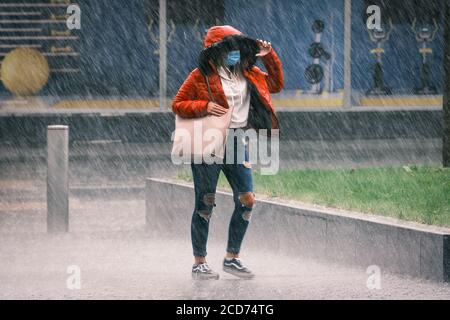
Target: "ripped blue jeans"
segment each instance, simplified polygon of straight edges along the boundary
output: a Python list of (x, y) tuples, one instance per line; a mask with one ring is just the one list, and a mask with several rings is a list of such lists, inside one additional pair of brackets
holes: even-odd
[[(248, 162), (248, 146), (245, 146), (245, 162), (240, 164), (233, 160), (233, 164), (227, 164), (226, 158), (223, 164), (191, 164), (195, 189), (195, 209), (192, 216), (191, 227), (191, 236), (194, 256), (199, 257), (206, 257), (207, 253), (206, 248), (208, 237), (210, 220), (215, 206), (215, 194), (219, 176), (222, 171), (227, 179), (233, 191), (234, 205), (234, 210), (229, 224), (227, 252), (237, 254), (240, 252), (241, 246), (243, 240), (251, 218), (251, 214), (254, 204), (254, 199), (252, 173), (252, 169)], [(235, 160), (238, 144), (245, 143), (239, 139), (233, 140)]]

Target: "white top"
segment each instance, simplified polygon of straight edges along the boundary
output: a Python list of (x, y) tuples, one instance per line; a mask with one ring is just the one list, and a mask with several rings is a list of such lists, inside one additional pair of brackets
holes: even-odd
[(228, 68), (220, 67), (218, 70), (222, 85), (229, 107), (233, 109), (231, 120), (230, 128), (234, 129), (239, 128), (243, 128), (247, 126), (247, 123), (250, 106), (250, 95), (247, 82), (245, 78), (241, 72), (233, 73)]

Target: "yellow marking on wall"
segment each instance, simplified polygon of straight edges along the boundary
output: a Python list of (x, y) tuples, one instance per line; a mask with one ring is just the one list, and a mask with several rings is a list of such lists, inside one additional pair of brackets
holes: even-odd
[[(67, 100), (61, 101), (52, 106), (54, 109), (148, 109), (159, 108), (159, 100), (155, 99), (114, 100), (102, 100)], [(442, 96), (389, 96), (384, 97), (363, 97), (360, 101), (361, 106), (425, 106), (442, 106), (443, 102)], [(296, 92), (295, 98), (274, 99), (273, 102), (276, 107), (309, 108), (332, 107), (341, 108), (344, 100), (340, 97), (331, 97), (328, 95), (316, 96), (316, 97), (303, 95), (299, 92)], [(21, 106), (32, 107), (36, 106), (36, 101), (28, 101), (5, 101), (4, 104)]]
[(443, 102), (442, 96), (426, 96), (422, 97), (416, 96), (405, 96), (389, 97), (367, 97), (361, 98), (360, 102), (361, 106), (442, 106)]
[(1, 203), (0, 204), (0, 211), (13, 212), (28, 210), (45, 210), (46, 208), (46, 203), (44, 202), (18, 202), (8, 203), (3, 202)]
[(15, 180), (17, 179), (3, 180), (4, 179), (0, 180), (0, 189), (26, 189), (24, 188), (33, 189), (37, 189), (37, 186), (36, 186), (34, 181), (30, 180)]
[(343, 103), (343, 99), (339, 98), (322, 98), (319, 97), (315, 98), (311, 98), (289, 99), (277, 99), (272, 101), (276, 107), (297, 107), (301, 108), (316, 107), (342, 107)]
[(153, 100), (147, 99), (149, 100), (67, 100), (57, 103), (52, 107), (59, 109), (91, 109), (102, 108), (125, 109), (132, 109), (159, 108), (159, 100)]

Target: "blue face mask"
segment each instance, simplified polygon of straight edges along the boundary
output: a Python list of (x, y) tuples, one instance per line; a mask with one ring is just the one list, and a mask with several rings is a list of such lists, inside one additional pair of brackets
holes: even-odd
[(236, 51), (231, 51), (229, 52), (225, 62), (226, 65), (230, 67), (233, 66), (235, 66), (240, 60), (240, 51), (238, 50), (234, 50)]

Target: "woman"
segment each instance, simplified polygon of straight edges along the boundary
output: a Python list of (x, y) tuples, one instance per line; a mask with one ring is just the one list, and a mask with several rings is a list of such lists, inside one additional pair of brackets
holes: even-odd
[[(269, 42), (250, 39), (231, 26), (216, 26), (209, 29), (204, 40), (204, 49), (199, 56), (199, 67), (190, 74), (174, 99), (172, 106), (174, 113), (184, 118), (198, 118), (210, 115), (221, 117), (232, 107), (232, 114), (229, 126), (230, 130), (245, 129), (278, 129), (278, 122), (271, 99), (270, 94), (282, 91), (284, 82), (281, 62)], [(220, 172), (223, 171), (233, 190), (235, 207), (229, 226), (228, 244), (223, 264), (223, 271), (242, 278), (253, 278), (253, 274), (242, 262), (239, 257), (242, 242), (251, 218), (251, 213), (255, 203), (255, 196), (253, 192), (252, 170), (248, 160), (248, 149), (244, 145), (246, 162), (226, 161), (222, 164), (191, 164), (195, 188), (195, 207), (191, 224), (191, 236), (195, 260), (192, 270), (192, 276), (196, 279), (218, 279), (219, 275), (208, 266), (206, 259), (207, 254), (206, 249), (210, 219), (215, 205), (215, 196), (217, 183)], [(262, 60), (268, 73), (261, 71), (255, 64), (259, 56)], [(235, 150), (241, 150), (239, 144), (246, 144), (240, 139), (233, 139), (232, 144)]]

